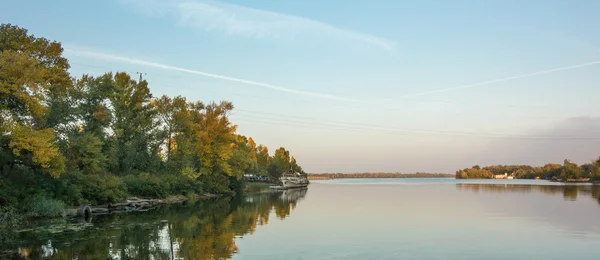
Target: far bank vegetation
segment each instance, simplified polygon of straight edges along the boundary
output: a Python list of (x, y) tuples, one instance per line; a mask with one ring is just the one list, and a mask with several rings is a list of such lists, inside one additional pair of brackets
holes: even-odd
[(590, 163), (579, 165), (568, 160), (564, 160), (563, 165), (550, 163), (543, 166), (517, 165), (498, 165), (482, 167), (475, 165), (475, 166), (457, 171), (455, 175), (457, 179), (487, 179), (492, 178), (497, 175), (501, 175), (510, 176), (516, 179), (537, 179), (559, 181), (591, 181), (596, 182), (600, 181), (600, 157), (597, 160)]

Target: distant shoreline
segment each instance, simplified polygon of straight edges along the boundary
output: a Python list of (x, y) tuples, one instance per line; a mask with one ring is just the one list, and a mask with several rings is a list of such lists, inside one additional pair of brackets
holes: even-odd
[(453, 178), (456, 176), (453, 174), (437, 173), (382, 173), (314, 173), (310, 173), (306, 176), (308, 180), (327, 180), (338, 179), (361, 178)]

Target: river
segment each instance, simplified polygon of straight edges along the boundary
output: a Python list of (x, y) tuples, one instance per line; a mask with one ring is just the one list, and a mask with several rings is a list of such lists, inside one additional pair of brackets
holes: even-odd
[(37, 223), (38, 228), (14, 234), (10, 244), (0, 245), (0, 258), (53, 259), (285, 259), (554, 259), (600, 259), (600, 186), (584, 185), (565, 185), (543, 181), (500, 180), (408, 179), (339, 179), (328, 181), (313, 181), (307, 190), (292, 190), (283, 192), (259, 194), (231, 199), (206, 200), (169, 205), (151, 211), (99, 216), (86, 220), (80, 219), (55, 223)]

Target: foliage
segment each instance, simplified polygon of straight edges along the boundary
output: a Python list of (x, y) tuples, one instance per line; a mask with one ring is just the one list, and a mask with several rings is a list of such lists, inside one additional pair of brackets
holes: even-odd
[(123, 177), (123, 182), (125, 183), (130, 194), (135, 196), (157, 198), (163, 198), (167, 197), (168, 193), (168, 184), (164, 183), (155, 175), (151, 175), (147, 173), (141, 173), (137, 175), (131, 175)]
[[(520, 179), (533, 179), (537, 178), (549, 180), (561, 180), (565, 181), (570, 180), (579, 180), (589, 178), (593, 180), (600, 180), (600, 159), (588, 164), (584, 164), (580, 166), (567, 160), (564, 160), (563, 165), (550, 163), (540, 167), (536, 167), (527, 165), (501, 165), (487, 166), (479, 169), (478, 166), (461, 170), (456, 172), (456, 179), (481, 178), (491, 178), (492, 174), (496, 175), (505, 173), (509, 176)], [(488, 172), (481, 172), (484, 170)]]
[(560, 175), (560, 178), (564, 180), (574, 179), (578, 179), (587, 177), (587, 175), (581, 167), (574, 163), (572, 163), (568, 160), (564, 160), (564, 164)]
[(9, 206), (0, 206), (0, 245), (6, 245), (14, 241), (15, 234), (14, 229), (18, 227), (22, 222), (23, 217), (15, 207)]
[(162, 174), (161, 175), (145, 173), (141, 173), (136, 175), (129, 175), (124, 177), (123, 180), (127, 187), (129, 194), (134, 196), (154, 198), (165, 198), (170, 195), (184, 195), (199, 194), (203, 193), (203, 186), (201, 182), (195, 179), (186, 178), (182, 178), (178, 176)]
[(599, 159), (592, 163), (592, 165), (593, 165), (591, 177), (593, 181), (600, 181), (600, 158), (597, 158)]
[(67, 202), (71, 205), (88, 204), (99, 204), (114, 203), (122, 200), (127, 197), (127, 188), (122, 180), (117, 176), (110, 174), (84, 174), (78, 171), (67, 174), (65, 174), (61, 188), (63, 200)]
[(14, 227), (18, 226), (21, 222), (21, 216), (19, 213), (16, 208), (9, 206), (5, 207), (0, 207), (0, 230), (2, 230), (2, 228), (10, 227)]
[(458, 179), (479, 178), (479, 179), (484, 178), (491, 178), (493, 174), (490, 170), (484, 168), (480, 168), (477, 166), (478, 167), (467, 168), (456, 172), (456, 178)]
[(205, 174), (200, 176), (199, 180), (207, 186), (207, 192), (214, 194), (227, 194), (234, 195), (235, 193), (230, 186), (230, 181), (229, 177), (225, 174)]
[(62, 201), (49, 198), (44, 194), (38, 194), (33, 197), (27, 202), (26, 215), (30, 217), (41, 218), (46, 218), (59, 217), (65, 215), (66, 204)]
[(68, 147), (65, 154), (67, 161), (67, 165), (70, 170), (75, 170), (89, 174), (100, 174), (105, 172), (106, 157), (102, 151), (102, 141), (96, 136), (91, 133), (75, 133), (70, 136)]
[(280, 178), (283, 172), (291, 170), (290, 158), (289, 153), (284, 147), (281, 147), (275, 151), (274, 157), (269, 159), (267, 170), (268, 175), (271, 179), (276, 180)]
[[(180, 96), (154, 98), (146, 81), (133, 79), (125, 72), (107, 73), (97, 77), (86, 75), (74, 79), (68, 74), (69, 65), (67, 59), (63, 57), (61, 44), (29, 34), (27, 30), (10, 24), (2, 24), (0, 31), (0, 206), (13, 206), (21, 213), (33, 208), (31, 216), (44, 216), (57, 215), (61, 207), (82, 204), (101, 204), (118, 202), (130, 195), (161, 198), (171, 195), (192, 195), (207, 192), (222, 194), (242, 193), (245, 186), (243, 174), (265, 175), (271, 166), (270, 176), (276, 177), (290, 168), (302, 172), (301, 168), (283, 146), (271, 157), (266, 146), (257, 144), (253, 139), (236, 134), (237, 126), (228, 119), (234, 105), (229, 101), (211, 102), (189, 101)], [(31, 203), (23, 204), (32, 194), (44, 194), (44, 198), (30, 199)]]

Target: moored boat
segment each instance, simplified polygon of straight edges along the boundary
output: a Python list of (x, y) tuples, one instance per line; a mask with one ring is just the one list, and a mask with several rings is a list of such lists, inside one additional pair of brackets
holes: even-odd
[(302, 174), (291, 170), (290, 171), (283, 173), (280, 179), (281, 182), (283, 187), (287, 189), (296, 188), (300, 188), (307, 187), (309, 183), (308, 179)]

